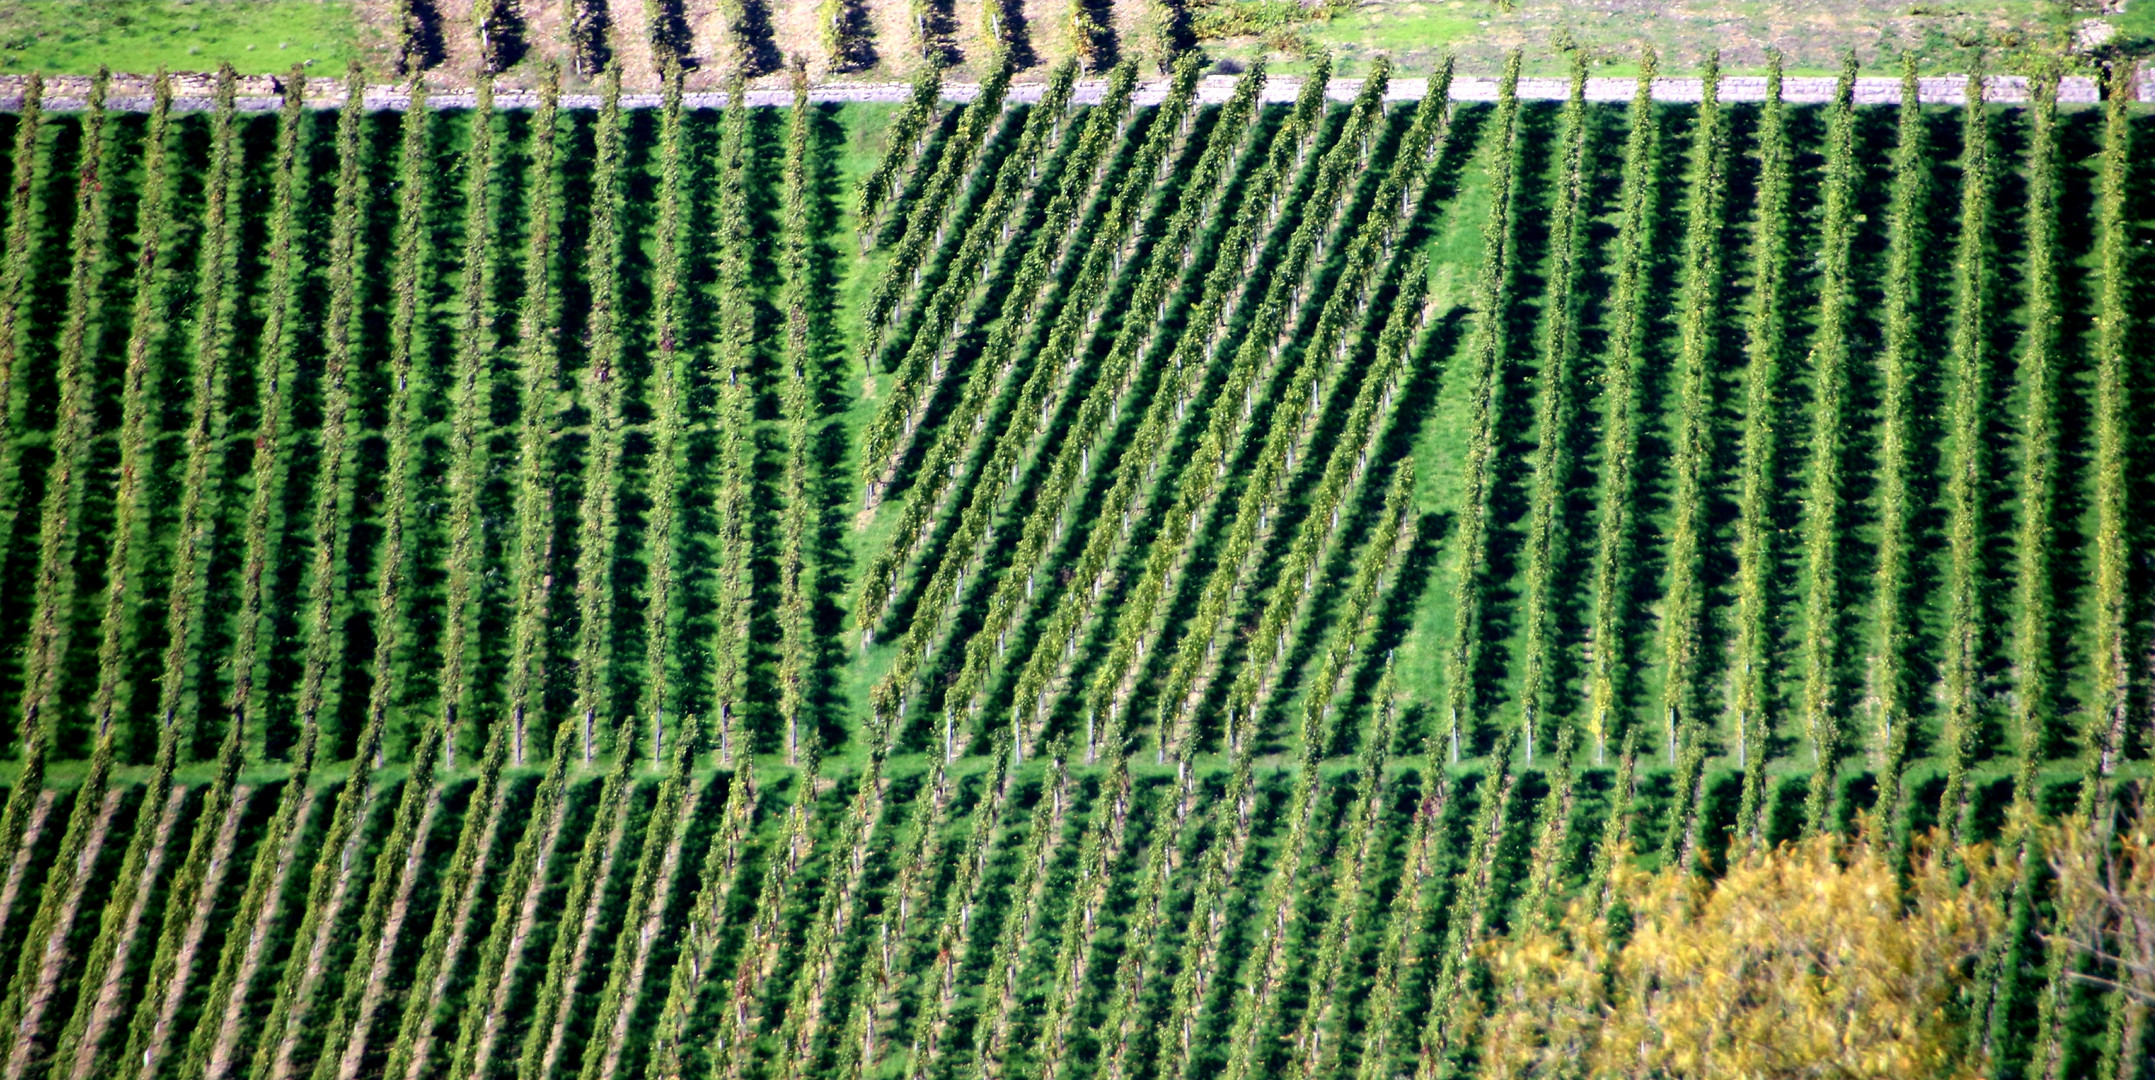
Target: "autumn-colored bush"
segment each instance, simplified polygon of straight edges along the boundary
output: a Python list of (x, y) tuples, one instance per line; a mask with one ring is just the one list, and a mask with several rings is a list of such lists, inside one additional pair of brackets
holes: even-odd
[(1959, 1077), (1979, 1074), (1979, 1050), (1960, 1002), (1977, 977), (1978, 960), (2008, 920), (2001, 890), (2013, 877), (2012, 853), (1970, 850), (1963, 862), (1919, 852), (1905, 881), (1896, 876), (1889, 850), (1822, 838), (1737, 860), (1724, 878), (1711, 884), (1679, 870), (1624, 872), (1617, 891), (1628, 900), (1611, 919), (1580, 903), (1547, 932), (1527, 928), (1484, 949), (1493, 992), (1484, 1002), (1479, 1042), (1483, 1076), (1498, 1077), (1553, 1075), (1692, 1077)]

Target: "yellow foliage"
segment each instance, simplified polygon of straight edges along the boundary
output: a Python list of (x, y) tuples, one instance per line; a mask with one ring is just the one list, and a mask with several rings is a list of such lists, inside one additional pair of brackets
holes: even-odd
[(1880, 850), (1821, 839), (1739, 859), (1720, 882), (1707, 884), (1684, 872), (1628, 872), (1617, 884), (1629, 913), (1622, 941), (1587, 906), (1575, 905), (1559, 926), (1489, 943), (1483, 954), (1494, 992), (1480, 1023), (1478, 1050), (1484, 1076), (1791, 1078), (1818, 1077), (1945, 1078), (1977, 1075), (1978, 1051), (1955, 1007), (1970, 982), (1974, 961), (2006, 921), (2000, 891), (2012, 868), (1984, 851), (1970, 851), (1958, 870), (1943, 859), (1918, 852), (1905, 886)]

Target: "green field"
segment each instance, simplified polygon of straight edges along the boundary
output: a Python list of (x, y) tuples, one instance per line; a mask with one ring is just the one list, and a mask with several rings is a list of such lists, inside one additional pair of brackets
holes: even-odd
[(2035, 56), (2067, 54), (2076, 29), (2092, 18), (2116, 32), (2105, 47), (2128, 56), (2155, 51), (2155, 9), (2136, 1), (2114, 7), (2052, 3), (2045, 0), (1993, 0), (1980, 4), (1887, 4), (1861, 0), (1615, 0), (1591, 6), (1550, 0), (1380, 0), (1310, 6), (1260, 0), (1220, 0), (1195, 6), (1199, 27), (1224, 21), (1227, 13), (1246, 12), (1265, 27), (1205, 40), (1214, 55), (1240, 57), (1322, 50), (1349, 67), (1386, 54), (1403, 71), (1420, 75), (1449, 55), (1477, 69), (1493, 69), (1510, 49), (1524, 49), (1530, 74), (1561, 75), (1567, 51), (1585, 53), (1598, 74), (1635, 75), (1641, 47), (1653, 47), (1671, 73), (1693, 74), (1715, 52), (1729, 73), (1762, 74), (1771, 52), (1783, 55), (1790, 74), (1832, 75), (1843, 52), (1854, 49), (1864, 64), (1882, 67), (1912, 59), (1921, 74), (1956, 74), (1982, 68), (2017, 70)]
[[(2155, 330), (2155, 114), (2131, 105), (1998, 107), (1864, 106), (1837, 104), (1520, 102), (1514, 54), (1498, 102), (1385, 102), (1381, 61), (1352, 103), (1257, 104), (1261, 68), (1222, 106), (1194, 101), (1202, 63), (1182, 63), (1164, 104), (1132, 107), (1133, 68), (1112, 72), (1104, 105), (1071, 105), (1075, 68), (1058, 68), (1042, 105), (1004, 108), (1005, 77), (972, 104), (623, 109), (607, 83), (600, 109), (344, 109), (216, 110), (0, 114), (8, 198), (0, 241), (0, 682), (9, 790), (0, 823), (0, 1022), (17, 1076), (179, 1078), (1165, 1077), (1735, 1074), (1725, 1024), (1706, 1058), (1564, 1041), (1578, 982), (1529, 995), (1542, 941), (1613, 987), (1596, 947), (1801, 850), (1825, 904), (1878, 899), (1883, 939), (1961, 894), (2013, 914), (1902, 960), (1938, 1005), (1881, 1040), (1939, 1076), (2119, 1075), (2148, 1063), (2144, 918), (2155, 870), (2135, 809), (2155, 746)], [(1911, 1075), (1904, 1056), (1757, 1071), (1756, 1075)], [(2076, 873), (2126, 851), (2112, 907)], [(1848, 957), (1783, 955), (1800, 983)]]
[(0, 73), (91, 74), (102, 64), (118, 71), (151, 72), (163, 67), (178, 71), (212, 71), (229, 63), (243, 74), (279, 73), (300, 62), (326, 73), (341, 71), (347, 62), (365, 57), (369, 44), (350, 0), (19, 0), (0, 11)]

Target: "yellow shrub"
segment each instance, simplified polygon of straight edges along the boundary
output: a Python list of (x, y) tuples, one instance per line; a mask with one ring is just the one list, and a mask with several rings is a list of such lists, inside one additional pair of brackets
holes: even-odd
[(1630, 873), (1618, 883), (1631, 917), (1627, 939), (1613, 949), (1608, 924), (1576, 905), (1557, 928), (1492, 942), (1483, 954), (1494, 987), (1493, 1005), (1481, 1019), (1479, 1049), (1485, 1076), (1792, 1078), (1803, 1077), (1955, 1077), (1976, 1075), (1976, 1050), (1954, 1006), (1971, 977), (1973, 962), (2005, 922), (1999, 887), (2009, 869), (1982, 853), (1971, 853), (1965, 884), (1942, 859), (1919, 854), (1905, 890), (1882, 854), (1865, 845), (1818, 840), (1739, 860), (1720, 883), (1704, 883), (1682, 872)]

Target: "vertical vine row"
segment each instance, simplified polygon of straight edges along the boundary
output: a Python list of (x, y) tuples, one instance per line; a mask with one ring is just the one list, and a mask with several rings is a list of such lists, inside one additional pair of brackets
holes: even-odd
[(1807, 483), (1803, 498), (1804, 596), (1802, 643), (1805, 676), (1802, 692), (1802, 716), (1812, 747), (1814, 766), (1805, 808), (1806, 833), (1814, 833), (1826, 828), (1840, 750), (1839, 687), (1841, 659), (1839, 554), (1842, 542), (1844, 493), (1842, 482), (1849, 349), (1850, 287), (1855, 190), (1853, 82), (1856, 62), (1851, 54), (1846, 60), (1829, 109), (1824, 184), (1818, 322), (1810, 359), (1813, 389)]

